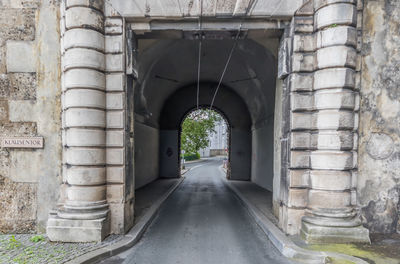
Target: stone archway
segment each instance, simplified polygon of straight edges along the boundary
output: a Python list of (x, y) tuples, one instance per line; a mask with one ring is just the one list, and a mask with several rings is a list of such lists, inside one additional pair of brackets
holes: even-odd
[[(344, 1), (340, 0), (325, 1), (316, 0), (305, 3), (291, 19), (290, 25), (279, 20), (272, 21), (275, 30), (286, 29), (281, 41), (278, 76), (282, 81), (284, 98), (282, 122), (281, 158), (281, 175), (275, 185), (280, 191), (275, 204), (281, 228), (288, 234), (301, 233), (308, 242), (364, 242), (369, 240), (368, 231), (361, 226), (357, 211), (355, 178), (357, 174), (357, 151), (359, 67), (357, 63), (357, 27), (361, 16), (355, 0)], [(62, 3), (63, 16), (61, 28), (63, 39), (63, 119), (65, 199), (61, 208), (49, 219), (47, 231), (51, 240), (70, 241), (95, 241), (103, 239), (109, 232), (111, 218), (111, 232), (122, 233), (131, 228), (133, 215), (133, 184), (127, 175), (131, 170), (129, 160), (132, 156), (133, 126), (132, 107), (127, 95), (126, 83), (136, 82), (135, 55), (135, 44), (120, 12), (113, 9), (120, 7), (122, 2), (113, 0), (113, 5), (104, 5), (103, 1), (81, 1)], [(151, 29), (150, 23), (132, 22), (129, 27), (141, 31)], [(124, 36), (127, 35), (129, 49), (125, 52)], [(263, 25), (270, 26), (271, 15)], [(174, 28), (174, 23), (167, 23), (167, 28)], [(153, 25), (162, 28), (162, 21)], [(125, 68), (125, 53), (128, 59)]]

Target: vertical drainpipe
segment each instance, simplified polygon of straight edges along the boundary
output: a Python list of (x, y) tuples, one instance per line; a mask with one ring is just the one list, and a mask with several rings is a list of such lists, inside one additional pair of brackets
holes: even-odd
[(106, 153), (105, 149), (106, 139), (105, 129), (106, 125), (106, 107), (105, 84), (104, 25), (103, 0), (90, 1), (84, 0), (75, 0), (73, 1), (63, 1), (61, 7), (63, 16), (61, 24), (62, 46), (62, 74), (63, 138), (63, 171), (66, 188), (66, 200), (56, 213), (50, 215), (47, 227), (47, 233), (50, 240), (68, 242), (80, 242), (101, 241), (109, 232), (109, 211), (106, 199)]
[(313, 150), (310, 154), (310, 187), (306, 215), (302, 218), (301, 235), (309, 243), (330, 243), (369, 242), (369, 231), (361, 225), (355, 200), (355, 186), (357, 171), (357, 142), (359, 94), (355, 84), (357, 60), (357, 33), (356, 29), (357, 21), (357, 15), (356, 0), (332, 0), (328, 1), (314, 0), (316, 40), (316, 70), (314, 74), (313, 93), (314, 109), (313, 126), (316, 132), (312, 134)]

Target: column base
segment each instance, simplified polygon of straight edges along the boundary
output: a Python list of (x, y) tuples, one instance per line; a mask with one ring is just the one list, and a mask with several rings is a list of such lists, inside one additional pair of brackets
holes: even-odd
[(306, 223), (303, 219), (300, 233), (301, 237), (305, 240), (306, 243), (311, 244), (342, 243), (370, 243), (369, 230), (365, 228), (361, 225), (355, 226), (322, 226), (307, 222)]
[(47, 224), (47, 235), (50, 241), (67, 242), (99, 242), (103, 240), (109, 233), (109, 218), (107, 215), (105, 218), (95, 219), (64, 219), (59, 217), (55, 214), (50, 214)]

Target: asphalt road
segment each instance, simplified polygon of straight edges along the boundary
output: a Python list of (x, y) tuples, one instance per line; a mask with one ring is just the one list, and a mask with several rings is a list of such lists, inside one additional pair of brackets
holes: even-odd
[(233, 193), (226, 187), (221, 178), (221, 172), (218, 167), (222, 164), (222, 160), (215, 159), (199, 163), (185, 174), (186, 179), (161, 207), (158, 215), (145, 233), (140, 242), (130, 249), (116, 256), (102, 261), (101, 263), (174, 264), (244, 264), (251, 263), (258, 264), (291, 263), (281, 255), (254, 221)]

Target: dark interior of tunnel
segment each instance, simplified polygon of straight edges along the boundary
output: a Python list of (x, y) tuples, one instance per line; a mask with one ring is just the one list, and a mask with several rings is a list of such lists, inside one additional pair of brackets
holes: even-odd
[[(186, 39), (170, 39), (166, 38), (152, 39), (145, 38), (138, 41), (138, 77), (134, 87), (135, 139), (135, 189), (139, 188), (159, 178), (173, 178), (180, 177), (179, 162), (179, 134), (182, 118), (190, 111), (196, 107), (197, 99), (198, 40)], [(213, 107), (224, 114), (230, 126), (230, 158), (231, 170), (230, 179), (251, 181), (272, 192), (273, 178), (274, 132), (274, 118), (277, 65), (276, 57), (279, 40), (273, 38), (245, 39), (238, 40), (215, 100)], [(234, 41), (230, 39), (203, 39), (202, 43), (199, 98), (199, 105), (209, 107)], [(172, 153), (167, 153), (167, 149), (172, 149)]]

